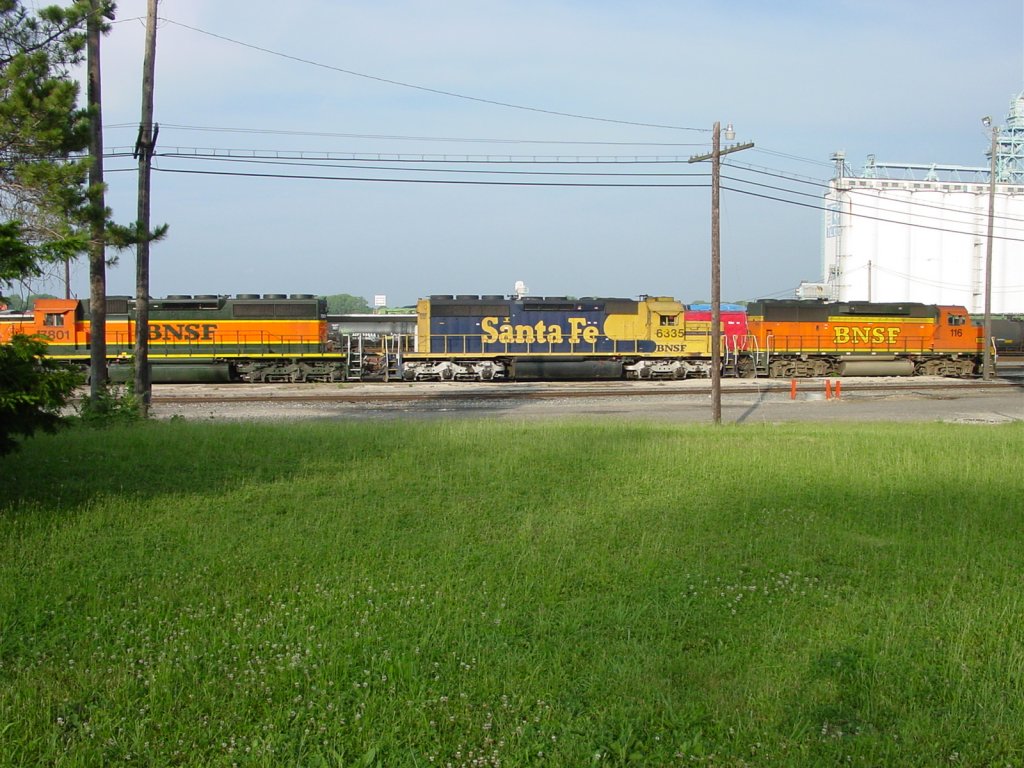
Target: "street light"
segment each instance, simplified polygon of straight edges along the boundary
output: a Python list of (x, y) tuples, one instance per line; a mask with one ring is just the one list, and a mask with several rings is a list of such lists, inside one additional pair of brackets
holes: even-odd
[(991, 301), (993, 240), (995, 197), (999, 127), (992, 124), (991, 118), (987, 116), (982, 119), (982, 124), (989, 129), (991, 134), (989, 196), (985, 266), (984, 298), (982, 375), (984, 380), (990, 380), (993, 376), (991, 340), (992, 334)]

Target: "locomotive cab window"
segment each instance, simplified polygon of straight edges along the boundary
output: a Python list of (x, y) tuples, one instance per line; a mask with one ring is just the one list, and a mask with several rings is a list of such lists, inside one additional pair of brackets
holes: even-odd
[(674, 315), (659, 315), (659, 325), (663, 327), (668, 326), (676, 326), (677, 322), (678, 316)]
[(44, 325), (48, 327), (59, 327), (64, 326), (64, 314), (56, 314), (46, 313), (44, 320)]
[(947, 324), (951, 326), (962, 326), (967, 324), (967, 317), (963, 315), (949, 315), (947, 320)]

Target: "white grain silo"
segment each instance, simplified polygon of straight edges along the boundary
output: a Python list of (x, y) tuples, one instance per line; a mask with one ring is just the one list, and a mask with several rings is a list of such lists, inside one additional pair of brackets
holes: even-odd
[[(990, 188), (990, 168), (931, 164), (877, 163), (871, 156), (860, 175), (852, 172), (841, 153), (835, 154), (836, 173), (825, 196), (823, 278), (829, 298), (842, 301), (905, 301), (965, 305), (971, 313), (983, 313)], [(1013, 99), (1005, 127), (995, 129), (997, 142), (992, 251), (991, 312), (996, 313), (1024, 312), (1024, 93)]]

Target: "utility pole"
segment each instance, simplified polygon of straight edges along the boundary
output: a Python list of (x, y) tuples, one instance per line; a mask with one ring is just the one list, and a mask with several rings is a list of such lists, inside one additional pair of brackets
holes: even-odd
[(152, 388), (149, 360), (148, 328), (149, 308), (149, 249), (151, 162), (158, 130), (153, 123), (153, 108), (156, 40), (157, 0), (148, 0), (147, 25), (143, 68), (141, 121), (134, 153), (139, 162), (137, 235), (136, 306), (135, 371), (134, 389), (141, 417), (148, 417)]
[(91, 164), (89, 174), (90, 243), (89, 250), (90, 280), (90, 396), (93, 403), (97, 403), (107, 381), (106, 350), (106, 273), (105, 250), (105, 198), (103, 188), (103, 154), (101, 96), (100, 37), (105, 4), (103, 0), (91, 0), (87, 23), (87, 98), (90, 111), (90, 148)]
[[(753, 142), (721, 148), (721, 122), (715, 121), (713, 128), (712, 153), (691, 157), (688, 162), (693, 163), (712, 159), (711, 254), (711, 301), (712, 311), (710, 335), (711, 343), (712, 421), (716, 425), (721, 423), (721, 375), (722, 361), (721, 338), (721, 281), (720, 258), (720, 174), (721, 156), (754, 147)], [(731, 122), (726, 129), (726, 140), (732, 140), (735, 136)]]
[(999, 127), (992, 124), (990, 117), (984, 117), (982, 123), (991, 130), (990, 163), (989, 198), (988, 210), (984, 292), (983, 338), (983, 351), (982, 374), (984, 380), (991, 380), (993, 376), (993, 366), (991, 342), (992, 334), (991, 302), (992, 284), (992, 267), (994, 228), (994, 219)]

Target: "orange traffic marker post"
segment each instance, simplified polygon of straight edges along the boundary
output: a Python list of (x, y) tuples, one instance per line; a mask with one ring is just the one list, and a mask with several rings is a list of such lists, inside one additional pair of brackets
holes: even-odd
[(790, 396), (791, 400), (795, 400), (797, 392), (797, 379), (791, 379)]

